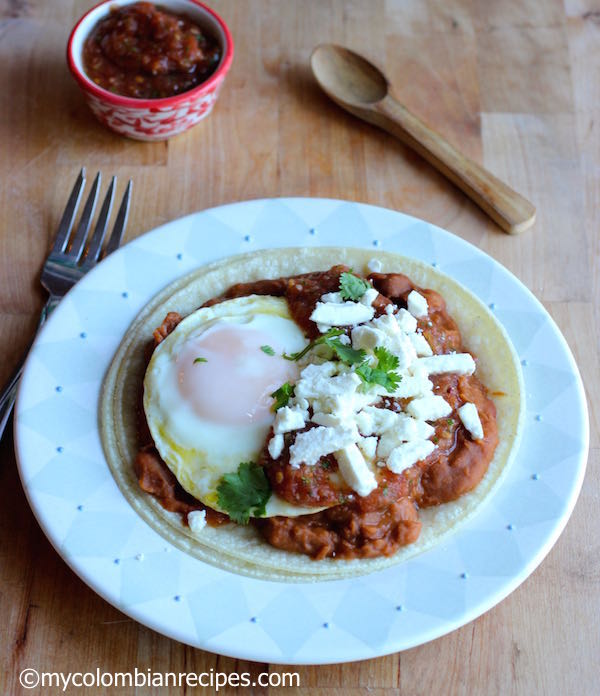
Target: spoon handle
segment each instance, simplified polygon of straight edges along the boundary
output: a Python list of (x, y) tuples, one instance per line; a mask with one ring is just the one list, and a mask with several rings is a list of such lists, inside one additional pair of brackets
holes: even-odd
[(454, 183), (480, 207), (508, 234), (518, 234), (531, 226), (535, 220), (536, 210), (532, 204), (484, 168), (458, 151), (447, 141), (429, 127), (392, 97), (389, 95), (371, 107), (368, 114), (357, 114), (395, 136), (414, 150)]

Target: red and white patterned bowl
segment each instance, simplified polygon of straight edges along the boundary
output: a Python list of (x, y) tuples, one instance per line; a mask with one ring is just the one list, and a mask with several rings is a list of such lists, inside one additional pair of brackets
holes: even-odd
[(82, 60), (83, 47), (87, 37), (97, 22), (108, 14), (111, 8), (131, 4), (138, 0), (105, 0), (84, 14), (74, 28), (69, 39), (67, 49), (67, 59), (70, 70), (81, 88), (92, 111), (101, 122), (121, 135), (140, 140), (149, 141), (165, 140), (192, 127), (209, 114), (213, 107), (225, 77), (231, 65), (234, 50), (232, 37), (226, 24), (217, 13), (197, 0), (159, 0), (158, 5), (174, 13), (187, 15), (202, 28), (207, 29), (219, 42), (222, 52), (222, 56), (216, 70), (205, 82), (190, 90), (171, 97), (155, 99), (138, 99), (115, 94), (98, 86), (85, 73)]

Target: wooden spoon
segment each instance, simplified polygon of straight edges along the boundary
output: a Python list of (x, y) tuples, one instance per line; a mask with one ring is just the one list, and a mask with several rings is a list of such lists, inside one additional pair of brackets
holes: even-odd
[(329, 97), (343, 108), (356, 116), (389, 132), (418, 153), (462, 190), (494, 220), (506, 233), (517, 234), (530, 227), (535, 221), (536, 210), (532, 204), (485, 169), (459, 152), (441, 136), (431, 129), (390, 95), (389, 82), (381, 71), (361, 56), (345, 48), (329, 44), (316, 47), (311, 56), (311, 67), (316, 80)]

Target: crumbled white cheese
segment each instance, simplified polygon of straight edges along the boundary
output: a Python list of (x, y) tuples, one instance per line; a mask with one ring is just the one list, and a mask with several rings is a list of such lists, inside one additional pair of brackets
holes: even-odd
[(368, 467), (362, 454), (355, 443), (335, 452), (335, 457), (342, 477), (351, 488), (362, 497), (367, 495), (377, 488), (377, 481), (373, 473)]
[(362, 408), (379, 400), (382, 388), (375, 384), (375, 387), (366, 391), (358, 390), (353, 393), (328, 397), (322, 397), (312, 401), (313, 413), (326, 413), (333, 414), (344, 420), (354, 421), (356, 413)]
[(334, 361), (330, 361), (318, 364), (309, 364), (303, 369), (300, 375), (300, 380), (313, 380), (318, 377), (329, 377), (333, 375), (337, 372), (338, 366)]
[(323, 303), (334, 303), (339, 304), (344, 302), (341, 292), (330, 292), (332, 293), (327, 293), (321, 296), (320, 301)]
[(386, 458), (391, 452), (391, 451), (405, 442), (412, 441), (426, 440), (434, 434), (435, 430), (432, 426), (424, 421), (415, 419), (405, 414), (398, 414), (398, 418), (394, 426), (383, 433), (379, 439), (377, 450), (377, 456), (381, 458)]
[(464, 426), (472, 435), (473, 439), (478, 440), (483, 438), (484, 434), (482, 424), (475, 403), (467, 402), (457, 410), (457, 412)]
[(452, 372), (469, 375), (475, 373), (476, 365), (474, 359), (469, 353), (449, 353), (451, 354), (436, 355), (419, 359), (419, 365), (425, 368), (428, 374), (438, 374)]
[(372, 415), (362, 410), (354, 416), (355, 421), (357, 425), (359, 431), (363, 436), (367, 436), (374, 432), (374, 424)]
[(402, 308), (395, 314), (396, 320), (400, 329), (404, 332), (409, 334), (415, 332), (417, 328), (417, 321), (413, 315), (409, 313), (406, 309)]
[(360, 299), (359, 302), (367, 306), (371, 306), (376, 299), (379, 295), (379, 291), (371, 287), (367, 289)]
[(406, 370), (401, 373), (401, 380), (392, 395), (397, 398), (409, 398), (419, 396), (425, 396), (432, 393), (433, 385), (425, 368), (420, 365), (420, 360), (416, 359)]
[(304, 427), (305, 423), (304, 414), (297, 408), (291, 408), (288, 406), (283, 406), (277, 410), (274, 421), (273, 429), (275, 434), (281, 434), (300, 429)]
[(402, 332), (399, 326), (395, 315), (384, 314), (372, 320), (369, 325), (381, 331), (388, 336), (392, 337), (396, 336)]
[(322, 397), (345, 394), (352, 394), (361, 382), (360, 378), (352, 372), (336, 376), (337, 364), (333, 362), (327, 362), (320, 365), (309, 365), (303, 370), (295, 387), (295, 399), (303, 398), (308, 401)]
[(328, 303), (318, 302), (310, 317), (311, 320), (322, 325), (337, 326), (353, 326), (368, 321), (374, 317), (374, 308), (360, 303), (348, 301), (343, 303)]
[(429, 440), (417, 440), (400, 445), (391, 452), (387, 460), (387, 467), (393, 472), (398, 474), (424, 459), (433, 452), (436, 446)]
[(388, 336), (385, 347), (398, 358), (398, 370), (406, 370), (417, 358), (416, 351), (410, 339), (410, 337), (402, 332), (400, 332), (393, 337)]
[(413, 317), (420, 318), (426, 316), (428, 313), (428, 304), (426, 298), (415, 290), (412, 290), (407, 297), (407, 305), (408, 311)]
[(380, 272), (383, 266), (380, 260), (373, 258), (367, 263), (367, 269), (371, 272), (375, 273)]
[(190, 530), (195, 536), (199, 536), (202, 531), (206, 525), (206, 510), (193, 510), (187, 514), (187, 519)]
[(361, 349), (368, 350), (372, 350), (376, 347), (385, 345), (386, 341), (386, 336), (384, 332), (369, 325), (363, 325), (353, 328), (351, 333), (352, 341), (352, 347), (357, 350)]
[(388, 304), (385, 306), (385, 310), (384, 310), (387, 315), (393, 315), (397, 308), (394, 304)]
[(297, 468), (303, 463), (310, 465), (316, 464), (322, 456), (335, 452), (357, 442), (360, 436), (355, 425), (349, 428), (345, 427), (334, 428), (321, 426), (300, 433), (296, 436), (294, 444), (290, 448), (290, 464), (293, 468)]
[(351, 427), (353, 413), (343, 412), (331, 413), (315, 412), (311, 418), (311, 422), (320, 425), (328, 427)]
[(375, 458), (377, 446), (377, 442), (378, 442), (376, 437), (363, 437), (357, 443), (359, 448), (363, 454), (366, 458), (371, 460)]
[(381, 434), (390, 428), (395, 426), (397, 422), (397, 413), (388, 409), (371, 406), (365, 406), (358, 415), (370, 420), (370, 432), (365, 432), (364, 434), (368, 435), (372, 433)]
[(434, 354), (430, 345), (423, 335), (418, 333), (409, 334), (409, 338), (412, 344), (416, 351), (418, 357), (431, 356)]
[(399, 370), (407, 369), (416, 358), (416, 352), (409, 338), (400, 328), (394, 315), (383, 315), (371, 321), (371, 325), (385, 334), (384, 346), (391, 352), (399, 358)]
[[(298, 397), (297, 394), (291, 401), (296, 408), (303, 412), (308, 412), (309, 404), (308, 400), (302, 397)], [(308, 416), (306, 414), (305, 419), (306, 420)]]
[(452, 412), (452, 408), (448, 402), (441, 396), (437, 395), (432, 395), (414, 399), (406, 406), (406, 411), (417, 420), (434, 421), (447, 416)]
[(269, 454), (273, 460), (277, 460), (281, 454), (283, 450), (284, 446), (284, 439), (282, 434), (276, 434), (270, 439), (267, 447)]
[(432, 392), (433, 385), (426, 375), (419, 374), (415, 375), (403, 375), (401, 380), (393, 394), (394, 397), (399, 398), (409, 398), (413, 397), (424, 396)]

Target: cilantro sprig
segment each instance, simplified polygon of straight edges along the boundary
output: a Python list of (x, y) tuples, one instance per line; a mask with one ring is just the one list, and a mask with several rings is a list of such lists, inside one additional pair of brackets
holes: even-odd
[(290, 399), (294, 394), (294, 387), (288, 381), (280, 387), (271, 394), (271, 395), (275, 400), (271, 410), (275, 411), (287, 405)]
[[(339, 336), (343, 334), (344, 330), (332, 328), (324, 334), (310, 343), (301, 351), (291, 354), (283, 354), (284, 358), (295, 361), (301, 358), (318, 345), (326, 345), (331, 348), (339, 360), (349, 366), (356, 365), (355, 371), (361, 379), (365, 385), (378, 384), (385, 387), (390, 392), (394, 392), (402, 377), (395, 371), (398, 367), (399, 363), (398, 357), (394, 355), (384, 347), (375, 347), (374, 352), (378, 364), (374, 367), (368, 364), (366, 351), (362, 349), (355, 349), (341, 342)], [(286, 383), (278, 390), (271, 395), (276, 399), (273, 410), (285, 406), (293, 394), (293, 388)], [(290, 392), (286, 391), (289, 386)]]
[(348, 345), (342, 343), (339, 338), (331, 338), (324, 342), (333, 349), (339, 360), (348, 365), (360, 364), (365, 360), (366, 352), (362, 349), (355, 349)]
[(367, 281), (349, 272), (343, 272), (340, 277), (340, 282), (339, 286), (342, 299), (347, 300), (358, 301), (371, 286)]
[(376, 367), (370, 366), (366, 361), (357, 367), (355, 371), (366, 385), (378, 384), (386, 388), (387, 392), (394, 392), (401, 380), (401, 376), (395, 371), (398, 367), (399, 363), (399, 359), (384, 347), (376, 347), (373, 352), (378, 361)]
[(233, 521), (239, 524), (247, 524), (251, 515), (256, 516), (264, 516), (266, 512), (266, 505), (271, 495), (271, 488), (263, 467), (253, 462), (241, 462), (236, 473), (224, 474), (219, 483), (217, 489), (219, 507), (226, 512)]
[(357, 350), (343, 343), (339, 337), (346, 332), (341, 329), (331, 328), (324, 334), (311, 342), (301, 351), (290, 354), (282, 354), (286, 360), (297, 361), (318, 345), (326, 345), (333, 350), (339, 360), (349, 365), (361, 363), (367, 355), (363, 349)]

